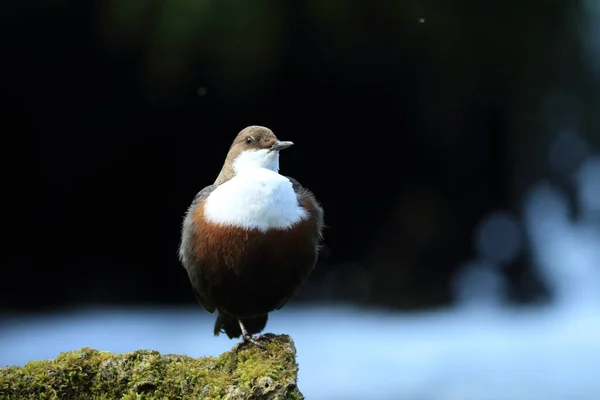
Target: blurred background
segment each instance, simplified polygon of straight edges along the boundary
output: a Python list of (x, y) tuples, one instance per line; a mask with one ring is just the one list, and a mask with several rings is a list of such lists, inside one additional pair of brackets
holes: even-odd
[(195, 193), (215, 180), (233, 137), (247, 125), (262, 124), (296, 145), (281, 156), (281, 172), (296, 178), (315, 193), (326, 211), (325, 247), (310, 280), (287, 307), (272, 315), (266, 331), (290, 334), (296, 341), (300, 366), (299, 388), (310, 399), (405, 399), (426, 400), (599, 399), (600, 395), (600, 55), (600, 4), (595, 0), (463, 1), (323, 1), (108, 0), (102, 1), (42, 0), (6, 3), (0, 16), (2, 51), (2, 224), (4, 235), (0, 261), (0, 366), (25, 363), (84, 346), (119, 352), (147, 348), (196, 356), (220, 354), (236, 343), (211, 334), (214, 317), (196, 305), (186, 274), (176, 258), (182, 218)]

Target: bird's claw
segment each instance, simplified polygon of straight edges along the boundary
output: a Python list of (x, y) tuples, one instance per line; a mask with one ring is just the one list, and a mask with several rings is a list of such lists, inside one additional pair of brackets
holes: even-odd
[(271, 339), (267, 336), (263, 335), (259, 335), (255, 337), (249, 334), (245, 335), (244, 334), (242, 341), (237, 348), (238, 350), (245, 345), (251, 343), (255, 345), (263, 350), (266, 350), (266, 346), (263, 344), (259, 342), (262, 341), (270, 341)]

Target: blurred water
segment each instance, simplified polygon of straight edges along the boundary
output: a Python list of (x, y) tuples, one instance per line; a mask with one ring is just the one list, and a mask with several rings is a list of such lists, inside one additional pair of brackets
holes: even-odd
[[(491, 315), (487, 309), (448, 310), (414, 315), (401, 315), (331, 306), (316, 308), (290, 309), (274, 314), (268, 331), (290, 333), (296, 342), (300, 367), (299, 386), (308, 399), (478, 399), (600, 399), (600, 348), (598, 308), (582, 309), (577, 312), (567, 312), (554, 309), (524, 310), (499, 309)], [(106, 309), (84, 310), (67, 314), (12, 320), (4, 324), (0, 332), (0, 364), (22, 364), (29, 360), (55, 357), (59, 352), (86, 346), (116, 352), (123, 352), (143, 348), (195, 356), (216, 355), (230, 348), (234, 343), (223, 337), (215, 338), (211, 335), (212, 320), (195, 307), (188, 309), (134, 309), (126, 310)]]

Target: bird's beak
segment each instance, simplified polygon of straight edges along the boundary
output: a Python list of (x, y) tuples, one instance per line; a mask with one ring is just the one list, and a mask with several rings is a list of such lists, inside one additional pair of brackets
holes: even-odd
[(277, 141), (276, 143), (271, 146), (271, 150), (278, 151), (291, 147), (294, 143), (290, 141)]

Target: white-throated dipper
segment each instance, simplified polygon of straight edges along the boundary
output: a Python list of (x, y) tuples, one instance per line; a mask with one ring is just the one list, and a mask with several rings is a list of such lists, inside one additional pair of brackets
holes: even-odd
[(263, 337), (252, 337), (265, 329), (268, 313), (282, 308), (301, 286), (316, 263), (324, 225), (323, 211), (313, 194), (294, 179), (279, 174), (279, 152), (293, 145), (290, 141), (280, 141), (270, 129), (260, 126), (249, 126), (240, 131), (232, 143), (223, 166), (215, 182), (198, 192), (187, 211), (183, 222), (179, 255), (181, 262), (186, 270), (196, 298), (203, 308), (211, 313), (218, 311), (213, 334), (225, 333), (231, 338), (243, 337), (243, 343), (252, 343), (264, 348), (258, 341)]

